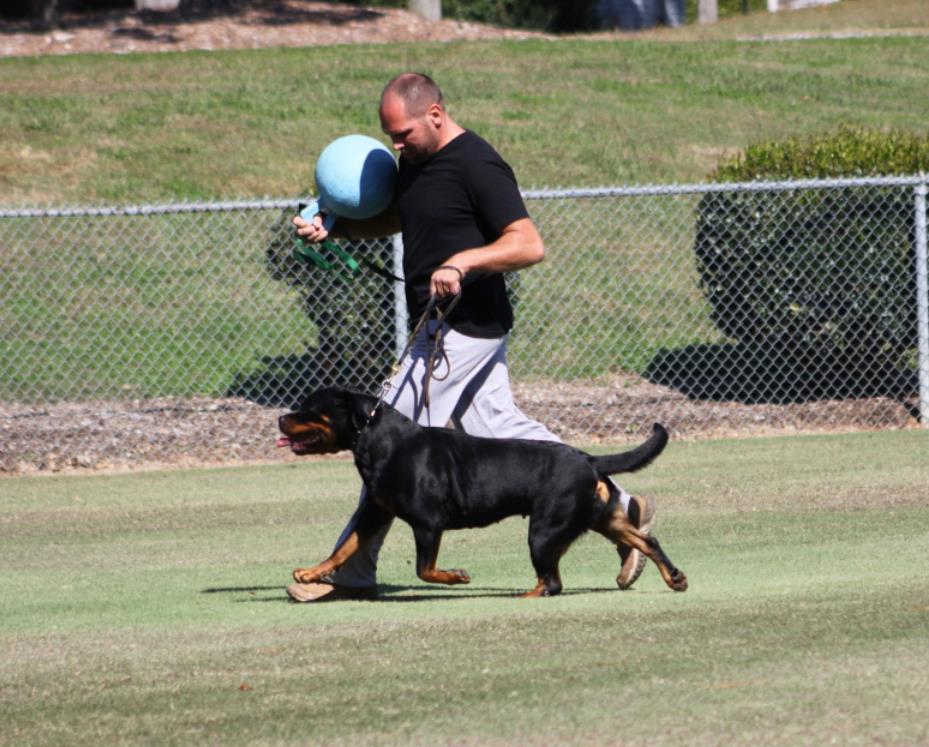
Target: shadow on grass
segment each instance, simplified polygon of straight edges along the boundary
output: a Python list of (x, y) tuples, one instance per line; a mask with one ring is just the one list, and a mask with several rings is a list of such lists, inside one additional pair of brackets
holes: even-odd
[(339, 27), (352, 23), (376, 21), (385, 14), (373, 8), (336, 6), (329, 8), (303, 7), (265, 0), (182, 0), (177, 9), (169, 11), (136, 11), (133, 2), (112, 3), (109, 8), (89, 3), (87, 7), (70, 9), (57, 13), (50, 24), (31, 20), (27, 0), (14, 3), (0, 15), (0, 32), (45, 31), (52, 25), (65, 29), (80, 29), (106, 27), (116, 22), (141, 21), (145, 28), (137, 28), (139, 38), (177, 41), (177, 38), (162, 38), (169, 35), (145, 31), (151, 27), (207, 22), (225, 19), (238, 19), (244, 24), (264, 26), (283, 26), (308, 23)]
[(692, 399), (719, 401), (736, 401), (748, 404), (788, 404), (833, 399), (850, 399), (884, 396), (896, 399), (909, 409), (903, 400), (917, 392), (917, 376), (915, 371), (895, 367), (884, 361), (873, 361), (799, 351), (789, 353), (767, 345), (725, 344), (696, 344), (673, 350), (661, 349), (646, 367), (645, 376), (650, 382), (677, 389)]
[[(406, 586), (383, 584), (378, 586), (379, 592), (378, 598), (371, 600), (356, 600), (384, 603), (408, 603), (464, 599), (500, 598), (519, 599), (529, 588), (507, 588), (481, 587), (469, 592), (453, 591), (445, 592), (439, 590), (444, 587), (424, 586)], [(253, 598), (233, 600), (237, 603), (292, 603), (285, 591), (286, 583), (281, 585), (232, 587), (213, 587), (200, 590), (204, 594), (249, 594)], [(619, 593), (616, 588), (603, 587), (599, 588), (583, 588), (565, 589), (560, 596), (569, 596), (600, 593)], [(257, 592), (272, 592), (279, 592), (272, 596), (257, 596)]]

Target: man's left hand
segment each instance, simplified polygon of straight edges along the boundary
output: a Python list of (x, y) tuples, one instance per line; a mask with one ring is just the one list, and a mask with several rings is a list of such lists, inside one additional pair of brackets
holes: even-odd
[(461, 281), (463, 280), (464, 274), (460, 269), (452, 265), (443, 265), (435, 270), (430, 279), (430, 294), (440, 298), (452, 295), (458, 295), (461, 291)]

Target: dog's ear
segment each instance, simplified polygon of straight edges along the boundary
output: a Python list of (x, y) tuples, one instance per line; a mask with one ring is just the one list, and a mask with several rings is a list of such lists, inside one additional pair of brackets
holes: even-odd
[(361, 430), (370, 423), (376, 421), (379, 412), (379, 408), (373, 414), (374, 406), (369, 400), (369, 398), (359, 394), (352, 394), (352, 417), (353, 425), (357, 430)]

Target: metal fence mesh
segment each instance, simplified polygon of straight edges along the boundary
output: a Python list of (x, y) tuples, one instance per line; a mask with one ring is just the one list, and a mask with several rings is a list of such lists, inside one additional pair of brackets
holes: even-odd
[[(776, 429), (904, 427), (929, 413), (929, 359), (918, 343), (925, 334), (925, 182), (915, 179), (527, 192), (527, 204), (547, 244), (546, 262), (509, 279), (517, 320), (510, 344), (511, 377), (521, 406), (567, 438), (616, 439), (638, 433), (657, 419), (684, 433), (742, 432), (755, 425)], [(356, 275), (336, 256), (323, 254), (330, 271), (294, 259), (290, 221), (297, 201), (275, 201), (85, 209), (8, 209), (0, 212), (0, 402), (27, 404), (200, 396), (242, 397), (267, 405), (288, 406), (313, 387), (333, 383), (375, 392), (405, 340), (402, 293), (396, 283), (366, 271)], [(398, 273), (395, 239), (343, 246)]]

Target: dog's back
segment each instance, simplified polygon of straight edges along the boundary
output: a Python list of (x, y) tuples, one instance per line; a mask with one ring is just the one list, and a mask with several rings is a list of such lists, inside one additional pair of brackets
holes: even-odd
[[(398, 516), (412, 524), (426, 516), (448, 529), (485, 526), (512, 515), (533, 515), (537, 507), (549, 503), (557, 503), (556, 510), (563, 514), (573, 513), (573, 506), (554, 500), (554, 496), (594, 495), (597, 478), (595, 471), (582, 453), (560, 443), (476, 437), (449, 429), (420, 427), (410, 423), (411, 428), (378, 472), (370, 489), (376, 492), (389, 493)], [(377, 437), (375, 428), (370, 436)]]
[(355, 450), (357, 463), (368, 488), (409, 524), (426, 518), (445, 528), (480, 527), (514, 515), (539, 517), (550, 516), (588, 530), (604, 512), (613, 506), (597, 492), (597, 483), (607, 474), (640, 469), (659, 455), (667, 442), (667, 432), (658, 425), (650, 440), (636, 449), (616, 455), (595, 456), (558, 442), (476, 437), (453, 429), (419, 426), (393, 410), (386, 410), (366, 429)]

